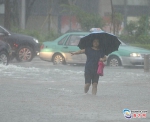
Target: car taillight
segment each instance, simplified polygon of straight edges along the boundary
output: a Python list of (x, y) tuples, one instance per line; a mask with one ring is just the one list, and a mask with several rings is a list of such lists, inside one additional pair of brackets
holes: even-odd
[(43, 43), (40, 48), (41, 51), (44, 47)]
[(14, 46), (17, 47), (18, 47), (18, 44), (14, 43)]

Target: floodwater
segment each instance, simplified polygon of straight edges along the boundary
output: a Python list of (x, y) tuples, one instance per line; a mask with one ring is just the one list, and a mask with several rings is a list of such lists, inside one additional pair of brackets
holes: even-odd
[[(150, 100), (149, 96), (150, 92), (150, 72), (145, 73), (142, 68), (125, 68), (121, 67), (115, 68), (108, 67), (106, 66), (104, 70), (104, 76), (100, 78), (98, 88), (98, 92), (96, 96), (91, 95), (91, 87), (87, 95), (83, 93), (84, 83), (84, 65), (52, 65), (52, 63), (43, 61), (37, 58), (31, 62), (27, 63), (19, 63), (13, 62), (6, 66), (0, 66), (0, 118), (2, 122), (64, 122), (122, 122), (127, 121), (123, 114), (123, 109), (127, 108), (131, 110), (150, 110)], [(133, 118), (129, 121), (144, 122), (150, 122), (150, 116), (148, 112), (146, 118)]]

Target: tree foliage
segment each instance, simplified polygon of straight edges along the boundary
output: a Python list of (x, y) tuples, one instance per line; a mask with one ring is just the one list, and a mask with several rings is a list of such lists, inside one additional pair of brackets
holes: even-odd
[[(14, 25), (12, 26), (18, 26), (19, 28), (19, 22), (20, 24), (19, 19), (19, 5), (20, 7), (19, 2), (21, 1), (15, 0), (9, 0), (9, 6), (8, 8), (6, 4), (7, 2), (6, 1), (8, 0), (0, 0), (0, 4), (5, 4), (5, 13), (6, 11), (5, 16), (8, 16), (8, 13), (10, 13), (10, 19), (6, 20), (4, 20), (4, 22), (7, 21), (7, 23), (11, 23)], [(26, 0), (26, 23), (30, 15), (31, 11), (32, 8), (34, 3), (36, 0)], [(5, 24), (7, 25), (9, 24)]]
[(134, 33), (137, 29), (137, 23), (133, 21), (130, 21), (127, 25), (125, 29), (127, 30), (128, 35), (132, 36), (133, 34), (134, 36)]
[(123, 21), (123, 17), (121, 13), (114, 13), (113, 16), (113, 21), (112, 19), (113, 25), (113, 32), (114, 34), (118, 34), (121, 27), (122, 21)]
[(150, 44), (150, 37), (149, 33), (150, 33), (149, 17), (147, 16), (141, 16), (137, 22), (133, 22), (132, 20), (129, 24), (128, 23), (126, 29), (128, 33), (128, 35), (121, 35), (121, 38), (127, 42), (130, 43), (146, 44)]
[(149, 17), (144, 15), (145, 16), (141, 16), (138, 22), (138, 26), (136, 34), (136, 36), (139, 36), (144, 34), (148, 34), (148, 33), (150, 30), (149, 21)]
[(92, 28), (97, 27), (103, 28), (101, 27), (105, 24), (104, 23), (102, 19), (99, 15), (92, 13), (85, 12), (85, 11), (74, 5), (69, 5), (63, 4), (60, 6), (64, 8), (63, 11), (64, 12), (70, 12), (70, 15), (74, 15), (76, 16), (79, 23), (80, 23), (81, 27), (84, 31), (88, 31)]

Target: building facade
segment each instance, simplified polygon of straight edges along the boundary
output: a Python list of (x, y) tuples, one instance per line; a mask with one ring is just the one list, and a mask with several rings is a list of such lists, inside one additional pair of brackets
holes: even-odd
[[(30, 11), (30, 13), (25, 13), (30, 15), (27, 20), (26, 25), (26, 29), (33, 30), (43, 31), (46, 32), (52, 30), (56, 32), (64, 33), (69, 30), (81, 30), (80, 25), (74, 15), (68, 12), (64, 12), (62, 6), (60, 5), (64, 4), (68, 4), (68, 0), (35, 0), (35, 1)], [(94, 13), (98, 15), (96, 16), (101, 16), (104, 20), (106, 23), (106, 27), (105, 25), (104, 30), (111, 31), (112, 25), (111, 23), (112, 19), (112, 13), (120, 13), (123, 17), (124, 18), (122, 22), (124, 27), (131, 20), (137, 20), (137, 16), (138, 17), (145, 15), (149, 16), (150, 12), (150, 0), (73, 0), (75, 1), (74, 5), (89, 13)], [(3, 25), (4, 17), (4, 6), (2, 3), (0, 6), (0, 24)], [(18, 3), (18, 13), (21, 9)], [(16, 0), (18, 1), (19, 4), (20, 0)], [(26, 8), (28, 10), (27, 5)]]

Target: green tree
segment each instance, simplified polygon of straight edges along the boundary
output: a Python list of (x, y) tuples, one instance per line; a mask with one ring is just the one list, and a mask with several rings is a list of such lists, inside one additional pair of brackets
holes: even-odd
[(145, 15), (146, 16), (141, 16), (138, 22), (138, 28), (137, 29), (136, 36), (139, 36), (145, 34), (145, 35), (148, 34), (149, 30), (150, 31), (149, 21), (149, 17)]
[[(0, 4), (4, 4), (5, 6), (5, 12), (4, 25), (7, 29), (11, 29), (10, 26), (12, 22), (13, 26), (19, 26), (19, 5), (20, 7), (19, 1), (15, 0), (0, 0)], [(36, 0), (26, 0), (26, 24), (27, 22), (27, 21), (30, 15), (31, 15), (31, 11), (34, 4)]]
[(134, 31), (138, 30), (137, 29), (137, 23), (133, 21), (131, 21), (127, 24), (126, 28), (125, 28), (128, 34), (128, 35), (133, 36), (134, 35)]
[(71, 15), (76, 15), (77, 19), (81, 26), (84, 31), (89, 31), (90, 29), (91, 28), (96, 27), (100, 27), (101, 29), (104, 24), (103, 20), (102, 19), (99, 15), (92, 13), (85, 12), (85, 11), (74, 5), (69, 5), (63, 4), (61, 5), (64, 9), (63, 12), (67, 12), (67, 11), (71, 13), (73, 14)]
[(121, 13), (114, 13), (113, 16), (113, 30), (114, 34), (118, 34), (119, 32), (119, 30), (121, 26), (123, 19), (123, 17)]

